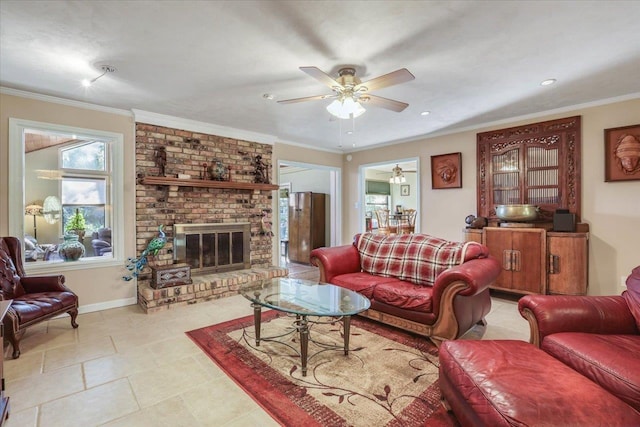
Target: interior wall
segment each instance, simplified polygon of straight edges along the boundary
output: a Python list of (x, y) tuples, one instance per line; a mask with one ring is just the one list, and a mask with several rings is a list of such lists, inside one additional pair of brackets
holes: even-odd
[[(75, 127), (119, 133), (124, 135), (124, 169), (125, 173), (124, 198), (124, 218), (135, 218), (135, 183), (134, 124), (132, 116), (124, 112), (120, 113), (100, 111), (93, 108), (82, 108), (78, 102), (74, 106), (0, 93), (0, 235), (6, 236), (9, 232), (8, 220), (10, 208), (8, 194), (8, 184), (9, 118), (14, 118)], [(94, 268), (90, 270), (69, 270), (64, 272), (67, 286), (78, 294), (81, 311), (91, 311), (121, 305), (125, 302), (130, 304), (135, 303), (136, 295), (135, 281), (127, 282), (121, 279), (124, 271), (124, 262), (122, 267), (113, 267)], [(135, 221), (125, 221), (125, 257), (133, 256), (135, 241)]]
[[(640, 264), (638, 245), (640, 238), (640, 181), (614, 182), (604, 182), (604, 129), (639, 124), (640, 98), (601, 106), (587, 107), (537, 117), (525, 120), (516, 120), (482, 128), (373, 149), (351, 153), (352, 160), (345, 163), (343, 186), (343, 244), (350, 242), (359, 229), (359, 213), (356, 203), (359, 199), (357, 170), (360, 165), (381, 162), (394, 158), (420, 157), (421, 177), (421, 205), (418, 209), (423, 232), (452, 240), (463, 240), (464, 218), (470, 214), (476, 215), (476, 133), (576, 115), (582, 115), (582, 221), (590, 225), (589, 260), (589, 294), (596, 295), (618, 294), (623, 290), (620, 286), (621, 277), (626, 277), (634, 267)], [(431, 184), (430, 156), (462, 152), (462, 188), (433, 190)]]
[[(344, 161), (342, 153), (336, 153), (318, 150), (312, 150), (294, 145), (277, 142), (274, 144), (272, 156), (274, 165), (278, 165), (281, 162), (286, 164), (293, 162), (318, 165), (341, 169)], [(303, 190), (297, 184), (292, 186), (292, 191), (314, 191), (313, 188), (324, 191), (316, 191), (331, 194), (329, 178), (326, 178), (326, 184), (317, 184), (307, 187), (310, 190)], [(273, 240), (274, 247), (272, 251), (274, 255), (279, 254), (280, 231), (280, 227), (273, 227), (273, 230), (276, 235)], [(330, 236), (341, 232), (341, 223), (335, 233), (332, 233), (329, 217), (331, 218), (329, 210), (327, 216), (328, 222), (326, 241), (331, 242)], [(341, 200), (334, 200), (330, 199), (326, 209), (329, 209), (330, 204), (338, 203), (338, 217), (334, 220), (342, 222), (340, 215), (341, 209)], [(273, 212), (279, 212), (277, 204), (278, 202), (277, 196), (273, 198)], [(289, 182), (288, 178), (280, 179), (279, 183)], [(274, 220), (274, 224), (279, 223), (279, 217)], [(278, 265), (278, 259), (274, 259), (274, 264)], [(336, 237), (340, 240), (340, 234)], [(329, 188), (326, 192), (324, 188)], [(316, 185), (322, 185), (317, 188)]]
[(325, 241), (328, 247), (331, 238), (332, 226), (330, 219), (331, 207), (336, 204), (331, 195), (330, 171), (325, 169), (315, 169), (295, 170), (295, 167), (293, 172), (289, 173), (281, 171), (279, 184), (291, 183), (291, 192), (309, 192), (326, 194), (326, 210), (325, 214), (326, 222)]

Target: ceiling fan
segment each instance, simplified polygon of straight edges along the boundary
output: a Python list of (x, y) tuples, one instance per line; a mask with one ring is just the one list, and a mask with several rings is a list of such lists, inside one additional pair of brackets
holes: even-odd
[(337, 79), (333, 78), (316, 67), (300, 67), (301, 70), (333, 90), (334, 94), (320, 95), (277, 101), (278, 103), (285, 104), (316, 100), (335, 99), (326, 109), (333, 115), (342, 119), (357, 117), (366, 111), (362, 104), (383, 108), (398, 112), (402, 111), (409, 105), (406, 103), (369, 94), (369, 92), (375, 90), (410, 81), (415, 78), (407, 69), (403, 68), (375, 78), (362, 83), (356, 75), (355, 67), (344, 67), (339, 70)]

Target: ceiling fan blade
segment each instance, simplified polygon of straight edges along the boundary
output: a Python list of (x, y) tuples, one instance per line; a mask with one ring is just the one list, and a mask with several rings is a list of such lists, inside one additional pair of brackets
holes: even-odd
[(286, 104), (302, 102), (315, 100), (319, 100), (335, 98), (338, 96), (335, 94), (330, 94), (328, 95), (321, 95), (305, 97), (292, 99), (282, 100), (277, 101), (277, 103)]
[(355, 87), (353, 91), (358, 91), (359, 89), (366, 88), (367, 91), (371, 91), (380, 89), (386, 87), (403, 83), (404, 83), (412, 80), (416, 78), (405, 68), (403, 68), (387, 74), (377, 77), (365, 82), (363, 82)]
[(403, 111), (409, 104), (402, 102), (381, 97), (373, 95), (368, 94), (359, 98), (359, 100), (366, 106), (370, 106), (379, 107), (394, 111), (399, 112)]
[(330, 76), (322, 71), (316, 67), (310, 66), (312, 67), (299, 67), (301, 71), (306, 73), (332, 89), (335, 87), (342, 88), (342, 85)]

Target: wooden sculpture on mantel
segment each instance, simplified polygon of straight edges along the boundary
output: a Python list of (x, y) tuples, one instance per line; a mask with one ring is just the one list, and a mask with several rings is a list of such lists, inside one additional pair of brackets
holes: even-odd
[(262, 155), (256, 155), (254, 161), (254, 166), (255, 168), (254, 173), (255, 177), (254, 182), (257, 183), (262, 183), (269, 184), (268, 171), (268, 167), (266, 163), (262, 159)]

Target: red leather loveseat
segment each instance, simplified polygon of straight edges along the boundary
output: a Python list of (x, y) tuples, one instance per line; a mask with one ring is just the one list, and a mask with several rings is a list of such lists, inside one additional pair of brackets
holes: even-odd
[(445, 402), (453, 411), (462, 426), (519, 426), (523, 425), (576, 426), (640, 426), (640, 299), (640, 267), (636, 267), (627, 280), (627, 291), (621, 296), (575, 296), (529, 295), (519, 299), (519, 311), (530, 323), (532, 344), (521, 341), (448, 341), (439, 347), (440, 375), (439, 383)]
[(344, 287), (357, 292), (370, 299), (372, 307), (361, 315), (426, 336), (437, 344), (446, 339), (457, 339), (478, 322), (482, 322), (492, 307), (488, 288), (498, 276), (501, 268), (497, 260), (489, 256), (488, 248), (478, 243), (472, 242), (465, 243), (453, 242), (422, 234), (388, 235), (366, 233), (355, 236), (353, 244), (315, 249), (310, 253), (311, 263), (320, 268), (320, 281)]

